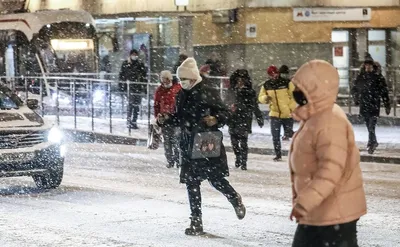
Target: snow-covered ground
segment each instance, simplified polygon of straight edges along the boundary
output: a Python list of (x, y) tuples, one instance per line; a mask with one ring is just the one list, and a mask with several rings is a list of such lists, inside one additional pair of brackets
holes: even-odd
[[(378, 126), (376, 131), (378, 140), (380, 144), (376, 153), (377, 155), (389, 152), (396, 153), (400, 148), (400, 126)], [(249, 138), (249, 147), (266, 148), (273, 148), (269, 122), (266, 120), (265, 125), (262, 129), (255, 123), (253, 123), (253, 133)], [(367, 128), (363, 125), (354, 125), (355, 136), (360, 148), (365, 148), (366, 144), (368, 141), (368, 133)], [(126, 120), (121, 118), (112, 118), (112, 133), (118, 135), (130, 135), (126, 124)], [(110, 133), (110, 123), (109, 119), (101, 118), (94, 118), (94, 131), (101, 133)], [(130, 136), (137, 138), (146, 139), (148, 135), (147, 130), (147, 120), (140, 120), (139, 123), (140, 130), (131, 130)], [(91, 131), (92, 129), (91, 118), (87, 117), (77, 117), (77, 129)], [(68, 129), (74, 129), (74, 118), (69, 116), (60, 116), (60, 127)], [(223, 127), (223, 131), (225, 136), (225, 144), (230, 145), (229, 135), (227, 127)], [(55, 122), (56, 116), (44, 116), (49, 121)], [(288, 149), (290, 142), (283, 142), (283, 148)], [(294, 129), (297, 129), (296, 124)]]
[[(10, 247), (31, 246), (75, 246), (211, 246), (290, 246), (296, 225), (288, 219), (290, 211), (290, 181), (286, 162), (274, 163), (269, 161), (270, 157), (262, 155), (250, 155), (248, 172), (232, 169), (229, 179), (234, 187), (241, 193), (248, 210), (246, 218), (242, 221), (237, 220), (232, 208), (225, 198), (204, 182), (202, 187), (203, 197), (203, 217), (205, 230), (209, 233), (208, 237), (189, 237), (184, 235), (184, 230), (189, 224), (189, 214), (185, 186), (178, 183), (178, 170), (165, 168), (165, 159), (161, 150), (151, 151), (143, 147), (100, 144), (69, 144), (65, 168), (65, 176), (62, 186), (58, 189), (50, 191), (37, 190), (30, 178), (14, 178), (0, 179), (0, 246)], [(369, 213), (359, 221), (359, 238), (360, 246), (379, 246), (390, 247), (400, 246), (400, 214), (398, 208), (400, 201), (399, 180), (400, 166), (385, 164), (362, 164), (365, 180)], [(234, 164), (232, 154), (228, 154), (230, 165)]]

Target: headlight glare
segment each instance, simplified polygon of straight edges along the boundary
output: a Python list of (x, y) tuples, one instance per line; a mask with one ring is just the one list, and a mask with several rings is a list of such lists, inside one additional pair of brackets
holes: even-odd
[(63, 139), (63, 135), (61, 131), (58, 128), (54, 127), (49, 131), (48, 137), (48, 141), (54, 143), (61, 143), (62, 139)]

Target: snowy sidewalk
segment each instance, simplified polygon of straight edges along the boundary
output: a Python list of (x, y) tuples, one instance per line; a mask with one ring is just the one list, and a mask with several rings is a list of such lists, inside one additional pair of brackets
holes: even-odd
[[(380, 145), (374, 155), (381, 156), (400, 157), (400, 127), (395, 126), (391, 127), (385, 126), (378, 126), (376, 131), (378, 140)], [(269, 122), (266, 120), (264, 127), (260, 128), (256, 123), (253, 123), (253, 133), (249, 137), (249, 147), (255, 149), (273, 149), (271, 132)], [(147, 140), (148, 135), (147, 124), (146, 120), (139, 121), (140, 130), (131, 130), (130, 135), (126, 124), (126, 120), (119, 118), (112, 118), (112, 135), (124, 136), (138, 139)], [(362, 152), (362, 154), (366, 154), (366, 147), (368, 140), (368, 133), (367, 128), (363, 125), (355, 125), (353, 126), (355, 133), (356, 141)], [(109, 119), (99, 118), (94, 118), (94, 132), (104, 134), (110, 134)], [(92, 131), (92, 127), (91, 118), (85, 117), (77, 117), (77, 130), (86, 131)], [(71, 116), (60, 116), (60, 127), (65, 129), (74, 130), (74, 118)], [(225, 138), (224, 142), (229, 148), (230, 144), (230, 138), (228, 132), (228, 128), (224, 127), (222, 130)], [(289, 150), (290, 141), (283, 141), (282, 146), (283, 150)], [(49, 121), (56, 122), (56, 116), (44, 116)], [(299, 127), (296, 123), (293, 130), (295, 130)]]

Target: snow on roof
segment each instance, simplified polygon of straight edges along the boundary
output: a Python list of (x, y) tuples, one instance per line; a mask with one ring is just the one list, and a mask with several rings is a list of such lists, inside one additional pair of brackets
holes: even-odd
[(38, 33), (45, 25), (56, 23), (65, 22), (71, 22), (88, 23), (95, 27), (95, 22), (93, 18), (89, 13), (85, 11), (67, 10), (43, 10), (38, 12), (30, 13), (22, 13), (12, 14), (0, 15), (0, 30), (17, 30), (23, 32), (30, 41), (33, 37), (33, 35)]

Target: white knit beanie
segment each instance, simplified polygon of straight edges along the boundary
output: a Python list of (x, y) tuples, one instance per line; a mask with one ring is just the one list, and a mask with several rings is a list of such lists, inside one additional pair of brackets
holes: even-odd
[(198, 80), (195, 82), (200, 82), (202, 79), (200, 75), (196, 60), (192, 57), (190, 57), (186, 59), (177, 70), (177, 74), (178, 78), (182, 78), (189, 79)]
[(165, 70), (161, 72), (160, 75), (161, 80), (162, 78), (166, 78), (170, 80), (174, 79), (173, 78), (173, 77), (170, 71), (169, 70)]

